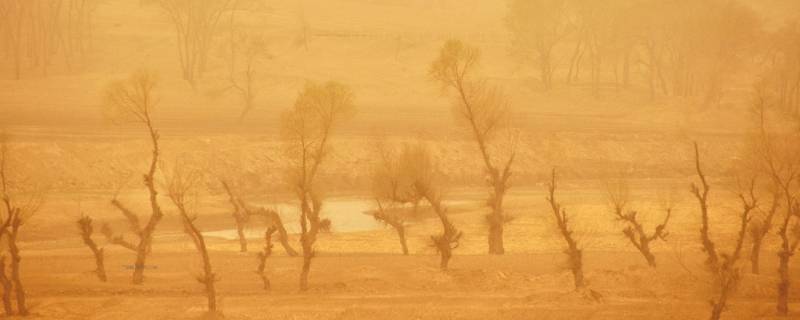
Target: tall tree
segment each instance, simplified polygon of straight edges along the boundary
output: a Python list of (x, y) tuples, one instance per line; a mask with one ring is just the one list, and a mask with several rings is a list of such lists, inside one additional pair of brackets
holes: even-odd
[(573, 228), (570, 224), (570, 217), (561, 203), (556, 199), (555, 194), (558, 187), (557, 182), (557, 177), (555, 167), (551, 173), (551, 178), (547, 185), (548, 194), (546, 198), (556, 223), (557, 230), (565, 241), (566, 247), (564, 250), (568, 257), (568, 265), (573, 275), (574, 285), (576, 290), (580, 289), (585, 287), (583, 268), (583, 253), (575, 236)]
[(345, 85), (335, 82), (329, 82), (322, 84), (308, 83), (298, 96), (293, 107), (284, 113), (282, 118), (283, 134), (286, 144), (290, 173), (288, 182), (300, 202), (301, 243), (303, 256), (303, 263), (300, 279), (300, 290), (308, 290), (308, 278), (312, 260), (315, 255), (314, 245), (319, 232), (329, 228), (331, 221), (321, 218), (323, 200), (320, 188), (320, 171), (330, 151), (330, 139), (336, 127), (353, 114), (355, 110), (353, 92)]
[(188, 198), (202, 178), (200, 171), (188, 168), (187, 164), (182, 161), (175, 161), (173, 168), (165, 170), (162, 168), (164, 175), (164, 186), (167, 191), (167, 195), (177, 209), (186, 234), (191, 238), (200, 256), (203, 270), (201, 275), (197, 276), (196, 280), (203, 285), (206, 293), (208, 311), (213, 313), (217, 311), (217, 303), (215, 282), (218, 280), (213, 270), (205, 239), (202, 233), (195, 223), (197, 216), (190, 207)]
[(501, 132), (507, 124), (509, 112), (508, 102), (499, 89), (492, 87), (482, 80), (475, 79), (475, 70), (478, 66), (480, 54), (478, 49), (456, 40), (449, 40), (441, 49), (438, 57), (430, 66), (430, 75), (445, 88), (455, 92), (454, 113), (458, 121), (466, 126), (471, 136), (477, 143), (480, 154), (483, 161), (487, 184), (491, 189), (487, 203), (492, 212), (486, 216), (489, 227), (488, 245), (490, 254), (503, 254), (505, 250), (503, 242), (503, 226), (509, 220), (503, 209), (504, 198), (510, 186), (511, 169), (516, 153), (516, 137), (511, 135), (511, 142), (504, 146), (497, 143)]
[[(136, 252), (136, 259), (133, 267), (134, 271), (132, 280), (134, 284), (141, 284), (144, 280), (144, 272), (146, 259), (151, 247), (153, 234), (156, 227), (163, 217), (163, 213), (158, 201), (158, 192), (155, 185), (155, 177), (159, 160), (159, 140), (160, 136), (154, 122), (154, 113), (157, 101), (154, 92), (157, 83), (155, 74), (147, 71), (138, 71), (125, 80), (114, 81), (105, 89), (104, 100), (106, 114), (114, 121), (131, 122), (141, 125), (145, 127), (152, 147), (150, 164), (143, 176), (143, 182), (148, 191), (151, 212), (146, 224), (141, 227), (137, 215), (114, 197), (112, 204), (127, 218), (131, 227), (139, 240), (137, 244), (128, 243), (120, 236), (112, 236), (113, 242)], [(108, 236), (112, 233), (106, 225), (105, 232)]]
[(757, 206), (757, 200), (755, 194), (755, 188), (756, 182), (755, 178), (749, 179), (746, 186), (742, 186), (743, 191), (738, 194), (743, 209), (739, 215), (739, 223), (733, 249), (729, 254), (721, 253), (719, 249), (711, 239), (711, 235), (709, 219), (709, 195), (710, 187), (706, 176), (702, 168), (700, 154), (697, 143), (694, 143), (694, 163), (700, 184), (692, 183), (690, 191), (697, 200), (700, 210), (702, 225), (700, 231), (701, 241), (706, 257), (706, 266), (713, 276), (716, 287), (716, 297), (710, 301), (712, 308), (710, 320), (718, 320), (726, 309), (728, 300), (738, 285), (740, 278), (740, 269), (736, 264), (740, 257), (748, 226), (753, 212)]

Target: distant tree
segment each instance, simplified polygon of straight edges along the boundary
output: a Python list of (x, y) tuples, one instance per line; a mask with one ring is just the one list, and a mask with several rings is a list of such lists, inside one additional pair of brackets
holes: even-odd
[(189, 207), (188, 198), (191, 193), (195, 191), (196, 186), (202, 178), (200, 171), (189, 168), (187, 164), (182, 161), (175, 161), (172, 169), (161, 168), (164, 176), (164, 186), (167, 191), (167, 195), (178, 211), (185, 232), (192, 240), (201, 258), (203, 273), (195, 278), (197, 281), (203, 284), (207, 298), (208, 311), (213, 313), (217, 311), (217, 304), (215, 283), (218, 279), (213, 271), (211, 262), (204, 236), (195, 223), (197, 216)]
[(146, 128), (152, 147), (152, 156), (148, 169), (143, 176), (143, 182), (148, 190), (151, 213), (145, 225), (141, 226), (138, 216), (115, 198), (111, 202), (127, 219), (131, 230), (139, 239), (137, 244), (129, 243), (120, 235), (115, 235), (108, 225), (103, 226), (103, 232), (109, 239), (111, 243), (117, 244), (136, 252), (136, 260), (134, 265), (133, 284), (143, 284), (146, 258), (150, 251), (152, 241), (152, 237), (156, 227), (164, 216), (158, 202), (158, 192), (155, 185), (155, 178), (160, 151), (158, 142), (160, 137), (155, 125), (153, 118), (157, 100), (153, 94), (157, 83), (155, 74), (145, 71), (138, 71), (125, 80), (114, 81), (104, 91), (104, 101), (106, 114), (114, 121), (131, 122), (142, 125)]
[(428, 149), (423, 144), (419, 144), (404, 151), (403, 162), (409, 166), (409, 171), (412, 178), (414, 188), (419, 195), (428, 203), (436, 214), (440, 221), (442, 226), (442, 233), (437, 235), (431, 236), (432, 246), (437, 250), (440, 255), (440, 269), (445, 272), (448, 268), (449, 262), (452, 256), (452, 251), (458, 247), (463, 234), (449, 219), (446, 208), (443, 203), (441, 175), (438, 165)]
[[(19, 163), (19, 159), (12, 159), (12, 150), (10, 146), (9, 136), (4, 133), (0, 133), (0, 197), (3, 209), (0, 218), (0, 239), (6, 246), (2, 251), (2, 257), (0, 257), (0, 283), (4, 289), (2, 298), (4, 310), (7, 316), (14, 314), (11, 302), (13, 293), (17, 306), (17, 315), (27, 316), (29, 312), (26, 302), (26, 295), (21, 278), (21, 258), (20, 249), (18, 245), (19, 233), (20, 228), (31, 216), (37, 212), (44, 200), (44, 192), (40, 187), (31, 185), (30, 177), (23, 176), (19, 166), (11, 166)], [(6, 256), (10, 257), (10, 273), (6, 273)]]
[(582, 249), (579, 248), (579, 244), (575, 238), (573, 229), (570, 225), (570, 219), (566, 211), (560, 203), (555, 199), (555, 192), (557, 189), (557, 180), (556, 171), (554, 167), (551, 174), (551, 178), (547, 185), (548, 195), (546, 198), (551, 208), (556, 224), (558, 231), (566, 243), (566, 248), (564, 251), (568, 257), (568, 265), (573, 275), (575, 289), (580, 289), (585, 286), (583, 270)]
[(319, 188), (319, 173), (330, 150), (330, 139), (336, 127), (349, 117), (355, 110), (353, 92), (345, 85), (335, 82), (329, 82), (322, 84), (308, 83), (298, 96), (293, 107), (284, 113), (282, 119), (283, 131), (289, 162), (289, 184), (300, 202), (300, 210), (301, 242), (303, 254), (303, 265), (300, 277), (300, 290), (308, 290), (308, 276), (312, 260), (315, 255), (314, 246), (319, 232), (329, 228), (330, 220), (320, 218), (323, 200)]
[(763, 95), (767, 98), (774, 109), (793, 118), (796, 122), (800, 124), (800, 20), (793, 20), (767, 36), (767, 42), (770, 49), (766, 56), (766, 65), (762, 73), (762, 85)]
[[(440, 51), (439, 57), (431, 64), (430, 75), (444, 87), (455, 92), (456, 96), (453, 110), (457, 119), (467, 127), (470, 135), (477, 143), (484, 166), (487, 184), (491, 189), (486, 203), (492, 210), (486, 217), (489, 227), (488, 245), (490, 254), (503, 254), (505, 251), (503, 243), (503, 226), (509, 219), (503, 208), (504, 197), (510, 186), (511, 169), (516, 153), (516, 140), (510, 142), (504, 151), (497, 141), (500, 132), (507, 124), (509, 109), (507, 100), (499, 90), (488, 85), (485, 81), (474, 79), (474, 71), (479, 62), (479, 50), (456, 40), (451, 40), (446, 42)], [(502, 152), (505, 156), (498, 156)]]
[(644, 257), (650, 267), (656, 267), (656, 260), (651, 250), (650, 245), (652, 241), (659, 239), (664, 240), (667, 235), (666, 227), (671, 216), (672, 210), (671, 206), (667, 208), (662, 222), (656, 226), (652, 233), (648, 233), (645, 229), (642, 221), (639, 216), (639, 211), (628, 209), (629, 203), (630, 192), (627, 181), (621, 179), (613, 183), (607, 185), (608, 200), (612, 208), (613, 213), (616, 219), (625, 225), (623, 233), (630, 242)]
[(235, 1), (229, 17), (229, 50), (227, 58), (228, 67), (229, 71), (228, 80), (231, 89), (238, 95), (242, 102), (242, 109), (239, 115), (240, 123), (245, 117), (256, 105), (256, 98), (259, 91), (257, 81), (257, 71), (264, 59), (270, 57), (267, 53), (267, 43), (262, 35), (249, 31), (241, 26), (237, 25), (236, 16), (235, 12), (239, 10), (240, 1)]
[(0, 2), (0, 46), (6, 49), (6, 54), (13, 62), (14, 79), (20, 79), (26, 67), (40, 71), (42, 75), (47, 76), (56, 58), (62, 58), (67, 65), (67, 69), (71, 69), (77, 60), (84, 60), (90, 46), (93, 14), (98, 4), (98, 0), (62, 0), (56, 1), (34, 0), (6, 0)]
[(300, 32), (296, 40), (296, 44), (303, 47), (307, 52), (309, 49), (308, 45), (310, 36), (309, 34), (310, 28), (310, 24), (307, 18), (306, 13), (305, 0), (300, 0), (298, 3), (298, 7), (297, 18), (300, 25)]
[(183, 79), (193, 84), (197, 78), (201, 77), (205, 70), (209, 51), (213, 46), (213, 42), (216, 35), (217, 27), (222, 15), (230, 9), (233, 0), (155, 0), (169, 18), (175, 29), (178, 41), (178, 51)]
[(106, 282), (107, 280), (104, 264), (104, 253), (103, 248), (100, 248), (92, 238), (94, 232), (93, 225), (93, 220), (88, 216), (82, 216), (77, 221), (77, 225), (80, 231), (83, 242), (92, 252), (94, 256), (96, 264), (95, 272), (101, 282)]
[(702, 225), (700, 230), (703, 249), (707, 256), (706, 265), (714, 277), (715, 284), (717, 291), (717, 297), (711, 300), (712, 310), (710, 319), (715, 320), (720, 319), (722, 313), (726, 308), (727, 302), (739, 283), (741, 271), (736, 265), (741, 253), (747, 230), (753, 211), (757, 206), (757, 201), (754, 190), (756, 182), (754, 178), (748, 181), (745, 191), (739, 194), (743, 209), (739, 215), (739, 224), (734, 249), (730, 254), (721, 254), (711, 238), (709, 220), (709, 206), (708, 197), (710, 188), (706, 176), (702, 170), (698, 145), (694, 143), (695, 159), (695, 168), (700, 181), (699, 185), (692, 183), (691, 192), (699, 202)]
[(512, 0), (510, 3), (506, 23), (512, 35), (512, 53), (524, 60), (533, 60), (538, 66), (541, 81), (546, 92), (553, 88), (553, 79), (556, 57), (553, 51), (569, 32), (570, 28), (567, 17), (567, 8), (565, 0)]

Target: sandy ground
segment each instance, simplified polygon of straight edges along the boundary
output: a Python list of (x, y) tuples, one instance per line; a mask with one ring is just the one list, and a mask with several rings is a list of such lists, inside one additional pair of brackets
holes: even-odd
[[(438, 258), (426, 239), (437, 231), (436, 219), (424, 218), (409, 227), (410, 256), (400, 256), (396, 235), (389, 229), (323, 234), (318, 242), (319, 257), (313, 261), (310, 291), (299, 293), (297, 285), (301, 259), (287, 256), (279, 246), (266, 265), (274, 289), (265, 293), (256, 274), (256, 252), (263, 241), (249, 238), (251, 252), (239, 253), (237, 241), (218, 237), (208, 237), (212, 260), (219, 279), (217, 285), (221, 309), (226, 319), (646, 319), (695, 319), (707, 317), (713, 284), (701, 266), (703, 258), (696, 240), (697, 215), (690, 197), (678, 201), (669, 239), (654, 246), (659, 265), (655, 270), (647, 267), (642, 257), (627, 244), (605, 206), (602, 193), (586, 182), (565, 184), (563, 201), (578, 222), (575, 228), (584, 249), (588, 289), (573, 291), (571, 274), (565, 268), (565, 257), (544, 203), (542, 190), (529, 189), (517, 190), (509, 196), (508, 208), (516, 217), (506, 229), (506, 256), (484, 255), (486, 234), (478, 190), (461, 191), (450, 196), (467, 200), (451, 207), (451, 218), (466, 234), (447, 272), (438, 271)], [(35, 316), (46, 319), (200, 319), (206, 316), (203, 289), (193, 278), (199, 271), (199, 260), (189, 239), (181, 233), (175, 215), (168, 215), (158, 232), (143, 286), (130, 285), (132, 254), (124, 249), (105, 244), (109, 282), (100, 284), (92, 272), (94, 262), (88, 249), (82, 246), (77, 234), (51, 232), (60, 236), (29, 238), (23, 245), (23, 276)], [(773, 319), (776, 279), (775, 237), (770, 237), (762, 255), (762, 275), (749, 275), (747, 257), (742, 258), (743, 278), (724, 319)], [(720, 190), (714, 197), (712, 212), (714, 237), (722, 250), (729, 250), (736, 208), (731, 195)], [(198, 222), (208, 230), (233, 224), (225, 210), (202, 212)], [(655, 192), (642, 192), (636, 205), (654, 219), (660, 217)], [(348, 217), (335, 206), (341, 198), (329, 199), (334, 205), (324, 214), (334, 220)], [(793, 281), (792, 309), (800, 309), (800, 282)], [(113, 218), (113, 211), (99, 214), (96, 222)], [(258, 229), (259, 223), (254, 220), (252, 228)], [(225, 202), (218, 198), (220, 209)]]

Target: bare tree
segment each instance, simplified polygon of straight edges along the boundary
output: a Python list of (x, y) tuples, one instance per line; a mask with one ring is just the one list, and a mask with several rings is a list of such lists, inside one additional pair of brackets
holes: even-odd
[(86, 56), (91, 38), (92, 16), (98, 4), (97, 0), (63, 0), (55, 1), (33, 0), (6, 0), (0, 2), (0, 46), (7, 48), (6, 53), (13, 62), (14, 79), (20, 79), (25, 67), (39, 70), (43, 76), (47, 76), (56, 58), (63, 58), (67, 65), (67, 69), (71, 69), (76, 57), (83, 60)]
[(256, 82), (257, 78), (257, 69), (264, 58), (268, 58), (266, 41), (262, 35), (248, 31), (237, 25), (236, 18), (236, 13), (239, 9), (240, 1), (234, 1), (229, 20), (229, 50), (227, 60), (229, 71), (228, 81), (230, 85), (229, 89), (233, 89), (242, 101), (242, 109), (239, 115), (239, 122), (243, 121), (245, 117), (256, 105), (256, 101), (257, 93), (260, 91)]
[(763, 208), (756, 208), (749, 227), (749, 235), (752, 241), (750, 258), (751, 264), (751, 272), (758, 275), (760, 271), (760, 253), (764, 239), (772, 229), (776, 215), (780, 209), (783, 195), (777, 182), (770, 173), (769, 164), (772, 160), (770, 154), (774, 151), (775, 142), (768, 128), (768, 110), (763, 88), (757, 86), (753, 113), (756, 119), (756, 125), (757, 129), (751, 140), (746, 156), (750, 162), (749, 166), (754, 175), (763, 175), (767, 176), (766, 192), (772, 196), (769, 205)]
[(454, 249), (458, 248), (460, 240), (463, 234), (449, 219), (447, 213), (447, 209), (443, 204), (442, 190), (440, 172), (438, 165), (428, 149), (422, 143), (415, 146), (406, 146), (402, 154), (403, 163), (408, 164), (408, 168), (415, 191), (429, 204), (439, 219), (442, 226), (442, 233), (431, 236), (432, 245), (440, 255), (440, 269), (446, 272)]
[(172, 170), (167, 170), (161, 169), (164, 174), (164, 184), (167, 191), (167, 195), (177, 209), (184, 227), (185, 233), (190, 236), (201, 258), (203, 270), (203, 274), (196, 277), (197, 281), (204, 285), (207, 298), (208, 311), (213, 313), (217, 311), (216, 291), (215, 284), (217, 280), (216, 276), (213, 271), (204, 236), (198, 228), (195, 223), (197, 216), (188, 206), (188, 197), (202, 177), (200, 171), (188, 169), (185, 163), (181, 161), (176, 161)]
[(766, 90), (772, 98), (772, 103), (777, 110), (791, 117), (800, 122), (800, 21), (794, 20), (783, 26), (768, 37), (772, 50), (768, 51), (766, 69), (763, 75)]
[[(791, 259), (800, 243), (800, 210), (798, 200), (798, 187), (800, 180), (800, 146), (797, 142), (798, 133), (791, 123), (787, 123), (784, 111), (780, 102), (780, 97), (775, 95), (769, 83), (761, 83), (756, 86), (754, 103), (758, 129), (754, 153), (760, 169), (768, 178), (772, 187), (778, 193), (773, 195), (773, 199), (778, 199), (782, 202), (774, 208), (778, 219), (778, 234), (780, 238), (780, 245), (778, 250), (779, 264), (778, 270), (779, 274), (777, 305), (778, 314), (784, 315), (788, 314), (788, 305), (790, 281), (790, 265)], [(768, 111), (777, 111), (778, 117), (772, 120)]]
[(266, 226), (275, 228), (278, 233), (278, 239), (285, 251), (290, 256), (297, 256), (298, 254), (296, 250), (289, 244), (288, 237), (288, 233), (277, 211), (260, 207), (253, 207), (244, 205), (248, 216), (260, 216), (265, 220)]
[(402, 212), (398, 212), (398, 208), (394, 206), (394, 202), (390, 202), (385, 205), (381, 199), (375, 199), (377, 209), (371, 214), (375, 219), (382, 222), (387, 225), (392, 227), (397, 233), (401, 247), (402, 252), (405, 256), (409, 254), (406, 238), (406, 223)]
[(718, 320), (725, 309), (728, 299), (735, 289), (740, 279), (740, 269), (736, 265), (742, 249), (753, 210), (757, 207), (757, 201), (754, 190), (756, 182), (754, 178), (749, 181), (747, 191), (739, 194), (742, 205), (742, 211), (739, 216), (739, 226), (733, 251), (729, 254), (719, 253), (716, 246), (710, 237), (708, 218), (708, 196), (710, 188), (705, 175), (701, 167), (700, 156), (698, 146), (694, 142), (695, 162), (695, 168), (700, 181), (700, 185), (692, 183), (691, 192), (696, 198), (701, 209), (701, 241), (707, 257), (706, 265), (713, 274), (719, 295), (711, 301), (712, 307), (711, 320)]
[(156, 227), (162, 218), (163, 214), (158, 202), (158, 193), (154, 182), (160, 150), (158, 142), (160, 137), (153, 120), (153, 113), (157, 102), (153, 93), (156, 86), (156, 79), (155, 75), (146, 71), (140, 71), (135, 73), (127, 80), (114, 81), (106, 88), (104, 96), (107, 114), (114, 120), (131, 122), (143, 125), (147, 130), (152, 146), (152, 155), (148, 170), (143, 176), (143, 183), (148, 188), (151, 213), (145, 225), (141, 226), (137, 215), (130, 210), (115, 198), (111, 203), (128, 219), (130, 227), (139, 240), (135, 245), (127, 242), (120, 236), (114, 236), (112, 230), (106, 225), (103, 233), (109, 236), (113, 243), (121, 245), (136, 252), (136, 258), (134, 266), (133, 284), (141, 284), (144, 280), (144, 272), (146, 259), (151, 247), (152, 237)]
[(252, 206), (245, 201), (240, 194), (241, 190), (234, 186), (240, 183), (232, 183), (236, 179), (220, 178), (221, 183), (228, 196), (229, 202), (233, 208), (232, 215), (236, 224), (237, 232), (240, 244), (240, 252), (247, 252), (247, 240), (245, 236), (245, 229), (252, 220), (253, 217), (260, 217), (264, 219), (266, 226), (275, 228), (278, 233), (278, 239), (285, 250), (290, 256), (297, 256), (297, 252), (289, 243), (288, 238), (288, 234), (279, 215), (275, 210)]
[(212, 47), (218, 24), (223, 14), (228, 11), (233, 0), (195, 0), (191, 1), (181, 0), (157, 0), (158, 5), (162, 8), (175, 28), (177, 39), (179, 57), (183, 79), (193, 84), (196, 78), (201, 77), (205, 69), (209, 51)]
[(645, 231), (643, 223), (639, 217), (639, 211), (628, 209), (629, 195), (629, 191), (627, 181), (621, 179), (615, 184), (611, 184), (607, 185), (608, 199), (613, 211), (615, 218), (625, 224), (624, 235), (631, 243), (644, 257), (650, 267), (656, 267), (656, 260), (650, 248), (651, 242), (658, 239), (664, 240), (667, 235), (666, 227), (671, 216), (672, 211), (672, 207), (667, 207), (663, 220), (651, 233)]
[(506, 123), (508, 115), (508, 102), (499, 90), (486, 84), (485, 81), (474, 79), (474, 69), (478, 66), (480, 53), (478, 49), (464, 44), (456, 40), (451, 40), (446, 42), (440, 51), (439, 57), (431, 64), (430, 75), (448, 89), (455, 91), (457, 96), (454, 106), (454, 113), (459, 121), (464, 123), (477, 143), (483, 161), (487, 184), (491, 189), (487, 203), (492, 212), (486, 216), (489, 227), (488, 245), (490, 254), (503, 254), (505, 250), (503, 243), (503, 226), (509, 219), (503, 208), (504, 197), (510, 186), (511, 168), (516, 152), (516, 140), (512, 141), (507, 148), (505, 157), (497, 156), (501, 151), (495, 140)]
[(508, 27), (512, 34), (512, 52), (524, 60), (533, 59), (538, 66), (541, 81), (545, 91), (551, 90), (553, 86), (552, 82), (554, 71), (555, 57), (553, 52), (555, 48), (569, 32), (569, 26), (566, 16), (566, 0), (515, 0), (510, 2), (508, 14), (506, 21)]
[(272, 235), (278, 230), (273, 226), (269, 226), (265, 232), (265, 245), (262, 252), (259, 252), (257, 257), (259, 263), (256, 272), (262, 280), (264, 290), (271, 290), (271, 284), (265, 270), (266, 266), (266, 259), (271, 256), (273, 247), (272, 240)]
[(375, 219), (395, 229), (398, 235), (403, 254), (408, 256), (408, 249), (406, 241), (406, 215), (403, 209), (405, 204), (412, 204), (415, 212), (422, 197), (417, 191), (413, 181), (416, 169), (414, 164), (405, 160), (412, 158), (407, 154), (413, 150), (407, 145), (399, 150), (381, 143), (378, 146), (378, 162), (373, 169), (372, 184), (372, 192), (375, 199), (376, 207), (372, 214)]
[(9, 137), (4, 133), (0, 133), (0, 198), (3, 203), (3, 214), (0, 218), (0, 238), (7, 246), (4, 250), (10, 258), (9, 274), (6, 273), (5, 254), (0, 259), (0, 283), (4, 288), (3, 299), (4, 309), (7, 315), (12, 315), (11, 300), (12, 289), (17, 306), (17, 315), (27, 316), (29, 312), (26, 302), (26, 295), (21, 278), (21, 256), (18, 242), (20, 229), (28, 218), (37, 212), (44, 200), (43, 196), (44, 192), (41, 188), (22, 184), (30, 184), (29, 179), (21, 177), (18, 167), (11, 168), (12, 156), (9, 144)]
[(247, 240), (244, 233), (244, 230), (249, 220), (249, 215), (244, 207), (243, 202), (239, 197), (235, 196), (229, 182), (225, 180), (221, 179), (221, 183), (227, 194), (231, 205), (233, 209), (232, 215), (236, 224), (238, 239), (239, 237), (240, 248), (240, 252), (247, 252)]
[(555, 199), (555, 192), (557, 189), (557, 180), (555, 167), (551, 174), (551, 178), (547, 185), (548, 195), (546, 198), (551, 208), (556, 224), (557, 229), (566, 243), (567, 247), (564, 251), (568, 257), (568, 265), (573, 275), (574, 283), (576, 290), (585, 287), (583, 270), (582, 251), (579, 247), (578, 243), (574, 236), (573, 230), (570, 226), (570, 219), (566, 211), (559, 202)]
[(92, 252), (96, 263), (95, 272), (101, 282), (106, 282), (107, 278), (104, 265), (104, 253), (103, 248), (100, 248), (92, 238), (94, 232), (93, 225), (93, 220), (88, 216), (83, 216), (77, 220), (77, 225), (80, 231), (83, 242)]
[(284, 113), (282, 121), (288, 156), (290, 173), (289, 183), (300, 203), (301, 242), (303, 254), (303, 265), (300, 277), (300, 290), (308, 290), (308, 275), (314, 254), (314, 244), (320, 231), (330, 227), (330, 220), (320, 218), (322, 207), (322, 199), (319, 188), (319, 172), (329, 151), (330, 139), (334, 128), (354, 112), (353, 93), (347, 86), (336, 82), (328, 82), (324, 84), (308, 83), (297, 97), (294, 107)]

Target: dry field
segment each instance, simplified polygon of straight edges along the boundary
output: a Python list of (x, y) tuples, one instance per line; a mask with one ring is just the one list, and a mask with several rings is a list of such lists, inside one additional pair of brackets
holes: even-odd
[[(93, 47), (86, 63), (71, 71), (55, 66), (47, 76), (32, 72), (11, 80), (12, 65), (0, 59), (0, 128), (13, 135), (13, 150), (23, 162), (23, 169), (48, 182), (45, 203), (21, 230), (22, 276), (33, 319), (556, 319), (707, 319), (716, 283), (706, 269), (699, 239), (700, 212), (688, 186), (696, 180), (691, 142), (698, 141), (704, 155), (703, 163), (711, 182), (711, 235), (723, 253), (732, 251), (740, 205), (733, 173), (739, 167), (750, 126), (749, 79), (735, 78), (718, 105), (702, 107), (687, 98), (650, 99), (642, 84), (624, 92), (605, 85), (598, 95), (590, 95), (588, 83), (556, 86), (550, 93), (542, 93), (536, 70), (509, 57), (505, 1), (483, 0), (304, 0), (302, 12), (311, 36), (307, 50), (298, 44), (300, 2), (295, 0), (263, 0), (243, 17), (245, 28), (264, 35), (269, 53), (256, 76), (259, 93), (253, 111), (239, 123), (240, 100), (228, 91), (224, 44), (212, 49), (206, 74), (194, 87), (181, 79), (172, 28), (149, 1), (105, 0), (97, 7)], [(291, 107), (306, 82), (336, 79), (354, 90), (358, 114), (331, 139), (332, 150), (320, 178), (326, 201), (322, 214), (332, 220), (332, 231), (319, 234), (307, 292), (297, 290), (302, 258), (289, 256), (278, 246), (265, 265), (273, 290), (262, 290), (255, 253), (263, 244), (264, 222), (256, 219), (247, 229), (251, 251), (241, 254), (227, 197), (215, 179), (202, 180), (202, 195), (193, 202), (217, 277), (219, 314), (207, 314), (202, 286), (194, 279), (202, 272), (195, 247), (185, 233), (179, 215), (162, 192), (160, 199), (166, 215), (155, 234), (143, 285), (131, 285), (133, 253), (94, 235), (105, 251), (108, 282), (97, 282), (92, 254), (81, 241), (75, 222), (82, 214), (123, 231), (127, 222), (109, 202), (115, 195), (141, 215), (148, 212), (147, 192), (140, 180), (151, 156), (148, 137), (140, 126), (113, 123), (103, 116), (102, 93), (109, 81), (124, 78), (140, 67), (159, 73), (156, 119), (164, 160), (182, 157), (213, 174), (234, 168), (248, 186), (243, 196), (250, 204), (278, 209), (289, 231), (291, 244), (299, 248), (298, 204), (285, 182), (287, 156), (279, 133), (281, 113)], [(505, 210), (514, 218), (505, 228), (506, 255), (487, 255), (486, 192), (481, 161), (475, 143), (452, 119), (451, 102), (427, 72), (444, 40), (459, 38), (482, 49), (481, 74), (504, 88), (514, 115), (510, 126), (520, 131), (520, 142)], [(407, 227), (410, 255), (402, 256), (395, 232), (366, 213), (376, 208), (369, 191), (377, 146), (380, 141), (406, 142), (423, 141), (440, 163), (449, 217), (464, 234), (446, 273), (438, 269), (438, 256), (429, 239), (442, 228), (428, 206)], [(792, 279), (789, 317), (775, 316), (779, 238), (772, 232), (764, 242), (761, 276), (744, 272), (723, 319), (800, 319), (800, 276)], [(632, 206), (641, 212), (647, 229), (654, 228), (668, 204), (675, 208), (666, 239), (652, 245), (659, 266), (652, 269), (622, 234), (623, 225), (615, 220), (606, 197), (606, 182), (622, 174), (631, 180)], [(545, 197), (547, 176), (555, 165), (563, 176), (558, 194), (571, 216), (584, 255), (587, 288), (574, 291), (565, 253)], [(800, 10), (799, 2), (790, 0), (747, 1), (773, 27)], [(740, 265), (749, 270), (747, 241)], [(800, 274), (800, 263), (791, 263), (791, 274)], [(568, 62), (560, 61), (558, 78)]]

